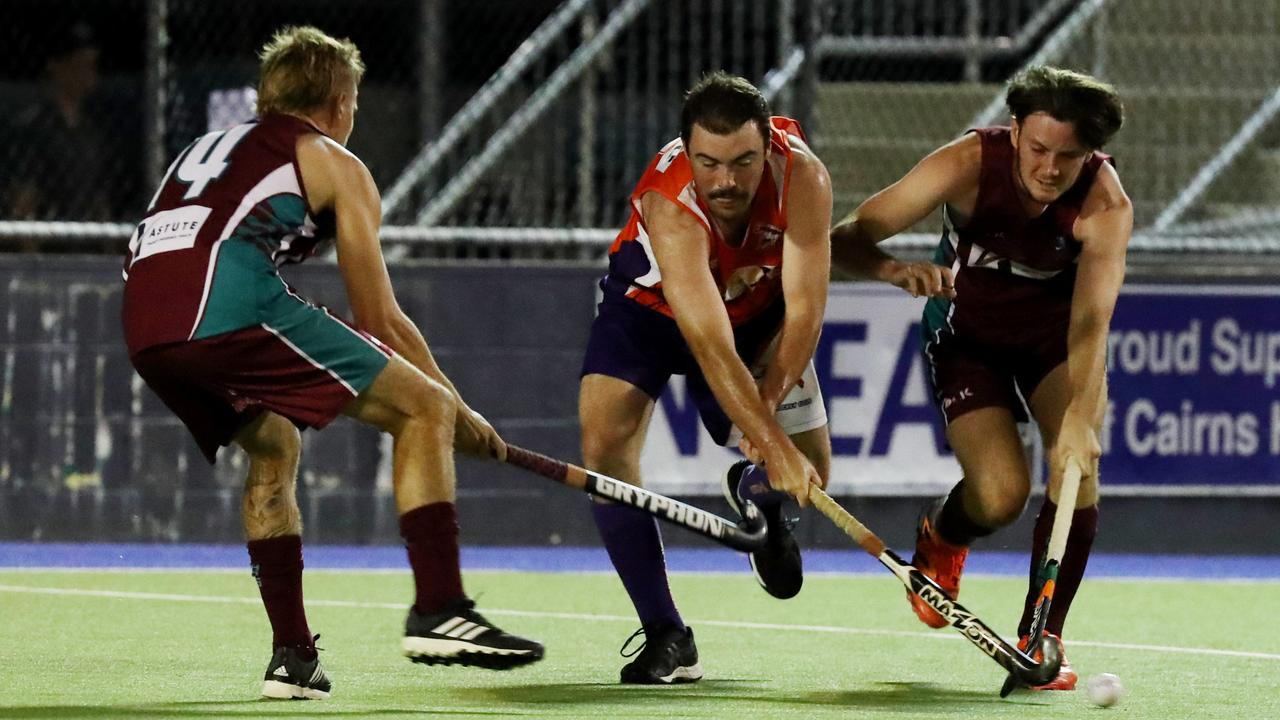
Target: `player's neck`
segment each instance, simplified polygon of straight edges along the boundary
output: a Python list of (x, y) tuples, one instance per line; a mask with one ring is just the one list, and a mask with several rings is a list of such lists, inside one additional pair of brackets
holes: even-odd
[(1028, 195), (1020, 192), (1020, 199), (1024, 211), (1029, 218), (1036, 218), (1042, 215), (1045, 211), (1049, 204), (1036, 201)]
[(307, 123), (318, 130), (327, 135), (331, 134), (327, 126), (322, 117), (318, 117), (316, 113), (284, 112), (281, 114), (299, 119)]
[(748, 224), (749, 216), (745, 216), (741, 218), (732, 220), (724, 220), (718, 217), (712, 216), (712, 221), (717, 231), (725, 242), (732, 247), (739, 247), (745, 242), (745, 236)]

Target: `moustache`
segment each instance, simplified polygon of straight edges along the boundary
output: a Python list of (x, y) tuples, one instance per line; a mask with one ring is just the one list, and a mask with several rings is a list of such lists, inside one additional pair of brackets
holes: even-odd
[(708, 194), (708, 198), (712, 200), (727, 199), (741, 199), (745, 197), (745, 193), (737, 190), (729, 189), (724, 190), (713, 191)]

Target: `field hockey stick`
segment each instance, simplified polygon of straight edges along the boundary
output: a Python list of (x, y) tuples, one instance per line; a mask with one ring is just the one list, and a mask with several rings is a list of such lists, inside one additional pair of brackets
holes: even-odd
[(659, 519), (701, 535), (736, 550), (750, 552), (762, 549), (767, 539), (767, 528), (762, 513), (749, 501), (743, 501), (743, 521), (736, 523), (704, 510), (656, 493), (514, 445), (507, 445), (506, 462), (594, 496), (638, 509)]
[[(1041, 563), (1037, 579), (1040, 585), (1039, 595), (1032, 616), (1029, 637), (1040, 638), (1044, 633), (1055, 590), (1061, 560), (1064, 555), (1082, 475), (1082, 469), (1073, 457), (1067, 456), (1056, 510), (1046, 553)], [(1026, 684), (1012, 672), (1006, 679), (1000, 691), (1000, 697), (1007, 697), (1018, 685)]]
[(809, 498), (813, 505), (866, 551), (892, 572), (907, 588), (910, 592), (920, 598), (942, 616), (968, 640), (1021, 681), (1029, 685), (1045, 684), (1059, 672), (1061, 660), (1057, 645), (1045, 638), (1041, 645), (1043, 661), (1039, 663), (1003, 639), (986, 624), (947, 594), (937, 583), (903, 560), (885, 545), (883, 541), (816, 485), (810, 485)]

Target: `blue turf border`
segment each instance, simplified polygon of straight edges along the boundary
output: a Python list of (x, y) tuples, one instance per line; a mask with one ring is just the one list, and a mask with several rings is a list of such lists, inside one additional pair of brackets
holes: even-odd
[[(78, 568), (117, 569), (150, 568), (235, 569), (248, 567), (247, 551), (243, 545), (108, 543), (52, 543), (0, 542), (0, 569), (23, 568)], [(1089, 577), (1156, 577), (1198, 579), (1280, 579), (1280, 556), (1209, 556), (1094, 553), (1089, 560)], [(464, 570), (511, 570), (541, 572), (610, 572), (611, 566), (604, 549), (592, 547), (468, 547), (461, 550)], [(404, 549), (397, 546), (353, 546), (309, 545), (304, 552), (307, 569), (408, 569)], [(666, 553), (669, 568), (678, 572), (750, 572), (744, 555), (717, 549), (668, 548)], [(810, 572), (881, 573), (876, 560), (857, 550), (809, 550), (804, 553), (805, 569)], [(974, 552), (970, 556), (966, 572), (1020, 578), (1028, 573), (1026, 554), (1010, 552)]]

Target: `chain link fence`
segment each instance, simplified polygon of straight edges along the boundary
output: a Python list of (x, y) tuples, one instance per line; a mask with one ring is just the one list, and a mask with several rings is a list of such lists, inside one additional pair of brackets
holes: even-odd
[(1280, 0), (1234, 0), (1211, 6), (1188, 0), (1127, 0), (1110, 3), (1099, 11), (1091, 27), (1063, 47), (1059, 57), (1066, 64), (1095, 72), (1115, 83), (1126, 100), (1127, 122), (1111, 149), (1118, 158), (1126, 188), (1134, 200), (1138, 227), (1179, 236), (1258, 237), (1280, 231), (1280, 122), (1276, 121), (1280, 88)]
[[(722, 67), (768, 87), (777, 111), (799, 116), (833, 175), (839, 215), (899, 177), (926, 153), (975, 124), (1003, 122), (1002, 82), (1029, 61), (1052, 62), (1092, 72), (1115, 83), (1126, 100), (1128, 123), (1111, 147), (1138, 212), (1139, 248), (1246, 250), (1274, 249), (1280, 209), (1280, 0), (1026, 0), (261, 0), (251, 3), (213, 3), (196, 0), (2, 0), (8, 22), (0, 26), (0, 98), (11, 111), (0, 122), (0, 247), (7, 249), (119, 249), (171, 157), (196, 135), (246, 119), (252, 112), (257, 49), (280, 25), (309, 23), (359, 44), (369, 67), (352, 149), (366, 161), (384, 192), (389, 241), (402, 253), (440, 258), (596, 259), (625, 214), (627, 193), (651, 154), (676, 132), (681, 93), (703, 72)], [(12, 220), (96, 222), (102, 225), (13, 225)], [(934, 235), (936, 217), (915, 228)]]
[[(1115, 84), (1126, 103), (1126, 125), (1107, 150), (1117, 157), (1122, 181), (1134, 201), (1139, 249), (1210, 249), (1251, 252), (1272, 248), (1280, 224), (1280, 121), (1280, 3), (1276, 0), (1237, 0), (1209, 5), (1193, 0), (967, 0), (963, 2), (834, 2), (830, 5), (822, 41), (815, 132), (817, 149), (832, 170), (838, 213), (847, 211), (909, 170), (924, 155), (974, 125), (1007, 123), (1002, 82), (1017, 69), (1032, 62), (1048, 62), (1092, 73)], [(916, 232), (936, 234), (941, 223), (936, 216), (917, 224)]]
[(278, 27), (311, 23), (336, 36), (350, 38), (360, 47), (368, 69), (361, 91), (361, 115), (350, 146), (368, 164), (380, 186), (390, 185), (416, 150), (425, 145), (557, 5), (556, 0), (257, 0), (251, 3), (206, 2), (202, 0), (3, 0), (6, 22), (0, 26), (0, 98), (6, 108), (17, 108), (0, 123), (5, 174), (0, 180), (0, 220), (130, 222), (140, 215), (169, 160), (196, 136), (252, 118), (257, 70), (256, 51)]
[[(0, 90), (9, 105), (47, 107), (32, 129), (11, 129), (0, 152), (9, 171), (0, 186), (0, 220), (111, 222), (120, 225), (22, 226), (32, 235), (16, 248), (85, 249), (87, 241), (107, 236), (111, 250), (123, 242), (120, 230), (139, 215), (169, 160), (196, 136), (252, 117), (257, 48), (282, 25), (307, 23), (358, 43), (369, 69), (361, 89), (361, 114), (350, 144), (388, 194), (388, 221), (405, 225), (461, 227), (595, 228), (548, 244), (546, 231), (501, 242), (438, 242), (436, 234), (392, 231), (408, 247), (446, 246), (444, 256), (537, 256), (546, 245), (581, 245), (597, 255), (601, 230), (625, 220), (626, 194), (651, 155), (675, 133), (682, 92), (708, 69), (724, 68), (762, 83), (794, 50), (800, 0), (565, 0), (268, 0), (237, 4), (182, 0), (6, 0), (16, 22), (3, 29), (9, 40), (0, 52)], [(72, 90), (53, 77), (61, 72), (83, 78)], [(795, 107), (785, 93), (778, 98), (783, 111)], [(64, 53), (79, 64), (64, 72)], [(73, 43), (54, 43), (54, 36), (79, 38)], [(54, 131), (75, 142), (51, 142)], [(46, 31), (48, 17), (66, 18)]]
[(8, 110), (0, 120), (0, 157), (4, 171), (0, 178), (0, 217), (14, 219), (107, 221), (124, 219), (136, 212), (143, 189), (142, 166), (143, 46), (145, 18), (141, 0), (102, 0), (98, 2), (65, 3), (6, 0), (0, 31), (0, 103)]
[[(722, 68), (764, 84), (779, 74), (798, 45), (797, 28), (803, 22), (795, 1), (777, 0), (747, 3), (722, 0), (657, 1), (639, 0), (568, 0), (539, 28), (526, 56), (513, 56), (432, 144), (422, 149), (384, 198), (389, 220), (407, 225), (455, 228), (479, 240), (469, 246), (481, 252), (526, 258), (539, 255), (598, 257), (627, 212), (627, 197), (641, 171), (660, 147), (677, 135), (682, 93), (709, 69)], [(777, 110), (794, 112), (803, 105), (778, 92)], [(469, 232), (465, 228), (537, 228), (533, 231)], [(563, 228), (590, 229), (570, 235)]]

